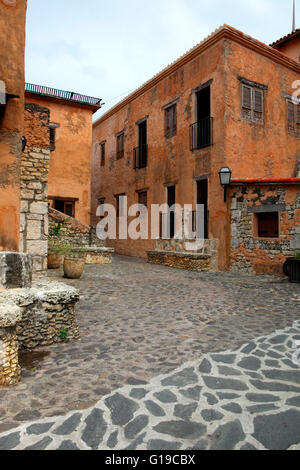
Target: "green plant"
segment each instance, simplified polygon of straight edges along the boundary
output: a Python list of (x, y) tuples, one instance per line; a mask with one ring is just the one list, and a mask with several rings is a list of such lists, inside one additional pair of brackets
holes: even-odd
[(300, 260), (300, 252), (296, 252), (295, 254), (295, 258), (298, 260)]
[(58, 333), (61, 339), (64, 340), (67, 338), (67, 330), (65, 329), (61, 330), (60, 329), (59, 333)]
[(71, 245), (68, 247), (70, 248), (67, 254), (67, 257), (70, 258), (77, 259), (81, 259), (86, 257), (86, 250), (84, 247), (80, 247)]
[(66, 225), (70, 218), (66, 219), (62, 220), (64, 221), (59, 222), (54, 226), (49, 229), (49, 237), (51, 238), (55, 237), (59, 238), (62, 235), (63, 229)]
[(70, 245), (58, 239), (50, 238), (48, 242), (48, 254), (55, 255), (65, 255), (69, 253), (71, 249)]

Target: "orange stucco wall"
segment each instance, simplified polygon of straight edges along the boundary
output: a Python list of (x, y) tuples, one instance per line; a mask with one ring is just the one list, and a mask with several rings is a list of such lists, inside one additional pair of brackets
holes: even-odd
[(17, 95), (20, 97), (8, 100), (4, 113), (0, 118), (0, 251), (18, 251), (19, 247), (20, 201), (20, 172), (21, 140), (23, 128), (24, 100), (24, 87), (25, 83), (24, 72), (25, 26), (26, 10), (27, 4), (26, 0), (0, 0), (0, 34), (1, 38), (0, 59), (0, 79), (6, 84), (6, 93)]
[(278, 50), (283, 53), (290, 57), (296, 61), (300, 62), (300, 37), (297, 37), (278, 47)]
[[(223, 74), (224, 66), (224, 45), (220, 43), (168, 76), (147, 92), (107, 119), (101, 120), (94, 128), (93, 142), (92, 201), (93, 222), (97, 222), (96, 214), (97, 200), (104, 197), (106, 203), (115, 204), (115, 194), (126, 193), (129, 206), (138, 202), (137, 190), (148, 188), (148, 207), (152, 204), (162, 204), (167, 202), (167, 190), (165, 185), (176, 183), (176, 202), (180, 204), (194, 204), (196, 199), (196, 184), (192, 179), (210, 174), (211, 179), (209, 199), (213, 197), (222, 202), (223, 192), (219, 184), (214, 189), (216, 177), (215, 162), (221, 161), (224, 149), (224, 102), (222, 98), (224, 82)], [(195, 122), (194, 109), (195, 96), (191, 91), (212, 78), (212, 116), (214, 117), (215, 145), (195, 152), (190, 152), (189, 126)], [(148, 149), (148, 167), (135, 171), (133, 167), (133, 150), (138, 144), (137, 127), (136, 123), (147, 115)], [(112, 240), (108, 243), (122, 254), (145, 257), (147, 249), (153, 249), (153, 240)], [(165, 138), (164, 115), (162, 107), (177, 98), (177, 135), (171, 138)], [(125, 129), (125, 158), (116, 161), (116, 141), (115, 134)], [(100, 167), (100, 149), (98, 144), (106, 139), (106, 161), (104, 167)], [(211, 223), (210, 228), (210, 236), (214, 238), (218, 231)]]
[[(183, 204), (196, 204), (196, 178), (209, 176), (208, 200), (209, 208), (209, 238), (219, 238), (219, 270), (228, 269), (230, 264), (230, 200), (225, 205), (223, 189), (220, 185), (218, 172), (222, 166), (229, 165), (235, 178), (261, 177), (293, 177), (300, 170), (300, 141), (298, 136), (287, 131), (286, 104), (285, 94), (293, 94), (292, 83), (299, 78), (299, 73), (293, 70), (294, 66), (288, 67), (278, 61), (258, 52), (259, 47), (248, 47), (234, 40), (222, 39), (163, 79), (150, 90), (135, 98), (115, 112), (103, 117), (94, 125), (93, 148), (93, 215), (95, 223), (99, 219), (95, 217), (98, 198), (105, 198), (105, 202), (115, 204), (115, 194), (126, 193), (129, 205), (137, 202), (137, 190), (148, 188), (148, 205), (166, 203), (166, 184), (176, 183), (176, 203)], [(196, 121), (193, 89), (211, 79), (211, 115), (214, 119), (213, 146), (191, 153), (189, 142), (189, 126)], [(254, 124), (243, 120), (241, 110), (241, 84), (239, 77), (267, 86), (264, 94), (265, 118), (264, 125)], [(133, 148), (138, 145), (136, 121), (148, 115), (148, 168), (136, 172), (133, 168)], [(145, 257), (145, 250), (153, 248), (153, 241), (116, 240), (108, 243), (120, 253)], [(164, 113), (162, 107), (178, 97), (177, 107), (177, 136), (167, 140), (164, 135)], [(125, 128), (125, 159), (116, 160), (116, 134)], [(100, 149), (98, 144), (106, 140), (106, 160), (104, 168), (100, 166)]]
[(62, 101), (57, 101), (26, 93), (26, 100), (47, 107), (50, 111), (50, 122), (60, 126), (56, 131), (56, 146), (55, 151), (51, 152), (48, 187), (49, 197), (74, 198), (78, 198), (75, 204), (75, 218), (85, 224), (90, 224), (91, 176), (92, 123), (92, 110), (79, 105), (75, 105)]

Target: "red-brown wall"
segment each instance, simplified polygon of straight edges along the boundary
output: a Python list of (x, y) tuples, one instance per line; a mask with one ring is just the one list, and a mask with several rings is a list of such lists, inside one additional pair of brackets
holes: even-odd
[(71, 198), (78, 199), (75, 203), (75, 218), (85, 224), (90, 225), (91, 178), (92, 129), (92, 119), (93, 111), (89, 108), (64, 101), (60, 101), (47, 98), (26, 93), (26, 100), (47, 107), (50, 111), (50, 122), (60, 125), (56, 130), (56, 146), (55, 151), (51, 152), (48, 186), (49, 197)]
[[(199, 54), (191, 52), (182, 66), (182, 58), (160, 75), (161, 79), (154, 78), (145, 88), (145, 92), (137, 92), (103, 116), (94, 126), (93, 141), (92, 202), (93, 222), (97, 223), (96, 210), (98, 199), (105, 198), (105, 202), (115, 204), (115, 195), (125, 193), (128, 197), (128, 204), (137, 203), (137, 190), (148, 188), (148, 205), (166, 203), (166, 184), (176, 183), (176, 203), (183, 204), (196, 204), (196, 178), (209, 176), (208, 202), (209, 206), (209, 238), (219, 238), (219, 270), (229, 269), (230, 247), (230, 201), (224, 204), (224, 193), (219, 180), (219, 169), (226, 164), (231, 168), (234, 178), (261, 177), (294, 177), (300, 168), (300, 137), (287, 130), (286, 96), (293, 93), (292, 83), (299, 78), (300, 66), (262, 44), (229, 27), (224, 27), (224, 36), (214, 43), (211, 39), (199, 47)], [(191, 153), (189, 141), (189, 126), (197, 120), (194, 114), (195, 107), (193, 90), (211, 79), (211, 90), (212, 116), (214, 120), (213, 145)], [(250, 123), (242, 119), (241, 108), (241, 77), (268, 87), (264, 92), (265, 120), (264, 125)], [(136, 172), (133, 168), (133, 149), (138, 145), (136, 122), (148, 115), (148, 168)], [(146, 257), (145, 250), (153, 248), (153, 241), (112, 240), (108, 243), (122, 254)], [(166, 140), (164, 133), (164, 105), (179, 97), (177, 105), (177, 136)], [(125, 158), (116, 161), (116, 134), (125, 129)], [(106, 160), (104, 168), (100, 166), (100, 148), (98, 144), (106, 140)]]
[(14, 1), (0, 0), (0, 34), (1, 38), (0, 59), (0, 78), (5, 84), (7, 93), (19, 96), (16, 98), (8, 100), (3, 114), (0, 118), (0, 251), (19, 251), (20, 204), (20, 173), (21, 141), (23, 129), (24, 101), (24, 90), (25, 86), (24, 67), (25, 35), (25, 25), (27, 1), (23, 0)]

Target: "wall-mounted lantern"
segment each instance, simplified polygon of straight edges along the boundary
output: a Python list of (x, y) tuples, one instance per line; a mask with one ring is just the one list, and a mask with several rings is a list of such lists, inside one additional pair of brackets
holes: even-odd
[(224, 201), (226, 204), (227, 200), (227, 188), (229, 184), (230, 186), (232, 173), (231, 171), (228, 167), (224, 167), (219, 171), (220, 181), (221, 184), (224, 188)]

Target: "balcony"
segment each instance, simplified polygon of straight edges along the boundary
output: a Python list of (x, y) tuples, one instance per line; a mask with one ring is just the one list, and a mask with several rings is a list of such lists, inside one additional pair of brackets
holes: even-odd
[(190, 126), (190, 147), (191, 151), (204, 148), (213, 145), (213, 117), (208, 117), (203, 119), (195, 123)]
[(135, 148), (134, 151), (134, 169), (140, 169), (145, 168), (147, 167), (148, 153), (148, 145), (142, 145), (140, 146)]

